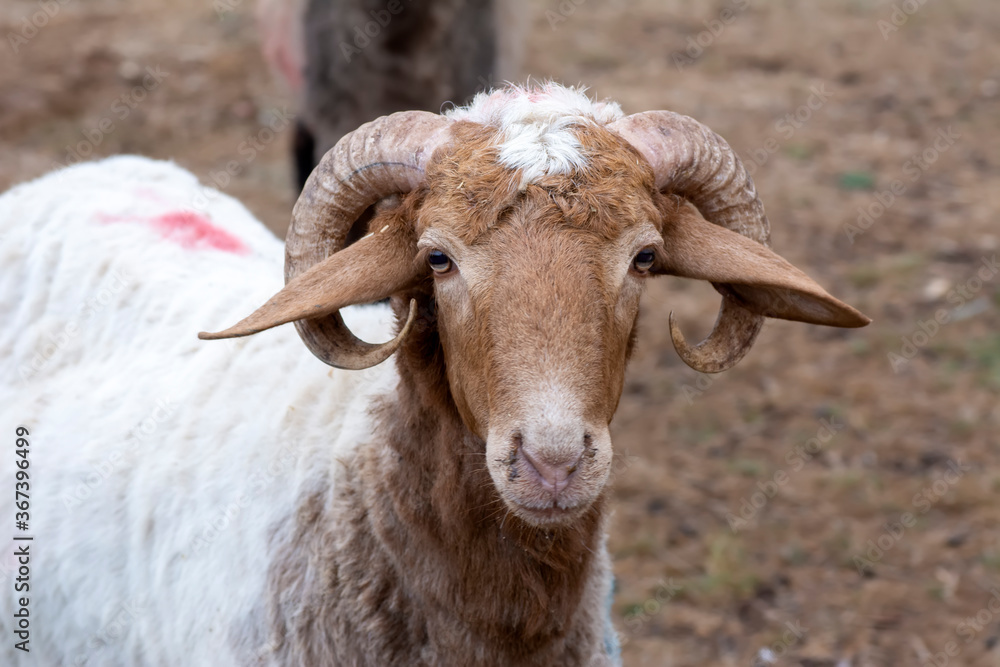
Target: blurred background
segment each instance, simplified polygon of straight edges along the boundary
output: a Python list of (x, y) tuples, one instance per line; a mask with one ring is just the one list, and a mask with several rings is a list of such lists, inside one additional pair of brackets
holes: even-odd
[[(619, 100), (626, 113), (666, 108), (695, 117), (726, 138), (748, 164), (772, 223), (774, 248), (833, 293), (875, 319), (865, 330), (837, 330), (770, 320), (750, 354), (733, 370), (717, 376), (702, 376), (681, 364), (670, 343), (666, 317), (673, 310), (689, 338), (708, 333), (719, 301), (710, 287), (673, 278), (653, 282), (645, 298), (638, 346), (613, 430), (617, 452), (610, 543), (618, 583), (613, 612), (628, 665), (800, 665), (807, 667), (898, 665), (1000, 665), (1000, 227), (1000, 6), (987, 1), (775, 0), (527, 0), (518, 18), (525, 27), (519, 75), (589, 86), (592, 96)], [(264, 60), (252, 0), (3, 0), (0, 17), (0, 190), (72, 161), (127, 152), (172, 160), (243, 202), (276, 233), (283, 234), (296, 193), (291, 151), (295, 117), (297, 97)]]

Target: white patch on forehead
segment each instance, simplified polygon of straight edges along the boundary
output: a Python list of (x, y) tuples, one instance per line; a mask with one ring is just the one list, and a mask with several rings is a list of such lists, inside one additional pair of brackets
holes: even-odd
[(593, 125), (603, 126), (624, 116), (619, 104), (612, 102), (595, 102), (585, 95), (584, 88), (565, 87), (554, 83), (548, 83), (536, 88), (510, 87), (478, 94), (468, 106), (450, 110), (446, 115), (454, 120), (465, 120), (498, 129), (499, 163), (509, 168), (522, 171), (521, 186), (535, 182), (547, 175), (568, 174), (585, 166), (587, 160), (576, 132), (580, 126)]

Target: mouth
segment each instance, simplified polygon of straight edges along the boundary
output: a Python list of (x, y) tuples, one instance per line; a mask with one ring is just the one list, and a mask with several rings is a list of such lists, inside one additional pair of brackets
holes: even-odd
[(520, 431), (512, 431), (513, 437), (506, 431), (487, 439), (487, 468), (495, 489), (510, 513), (529, 526), (548, 528), (567, 526), (582, 519), (595, 510), (595, 504), (602, 495), (610, 473), (611, 443), (606, 430), (576, 428), (578, 437), (568, 437), (540, 439), (544, 446), (531, 447), (531, 440), (523, 438)]
[(561, 507), (554, 501), (542, 506), (534, 505), (526, 505), (521, 503), (508, 501), (508, 505), (515, 514), (527, 523), (540, 527), (549, 527), (567, 524), (582, 515), (590, 507), (590, 503), (583, 503), (569, 507)]

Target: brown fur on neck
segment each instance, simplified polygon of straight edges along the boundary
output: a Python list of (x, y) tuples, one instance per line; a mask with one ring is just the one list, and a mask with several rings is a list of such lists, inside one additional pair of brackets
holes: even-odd
[[(385, 449), (365, 464), (379, 466), (378, 487), (371, 490), (371, 500), (395, 520), (375, 524), (384, 543), (406, 557), (407, 532), (416, 531), (440, 551), (445, 571), (455, 574), (438, 590), (424, 591), (436, 603), (461, 612), (460, 617), (479, 635), (491, 643), (533, 651), (563, 634), (562, 622), (573, 617), (581, 595), (581, 582), (588, 576), (590, 560), (600, 534), (604, 503), (603, 497), (573, 526), (544, 530), (526, 524), (508, 511), (498, 494), (484, 465), (485, 443), (464, 426), (451, 399), (441, 363), (428, 363), (427, 351), (436, 335), (429, 312), (423, 330), (412, 336), (396, 358), (400, 375), (398, 397), (380, 407), (386, 438)], [(432, 579), (441, 573), (431, 570), (417, 580)], [(421, 554), (413, 565), (418, 568), (426, 556)], [(506, 620), (505, 625), (496, 625), (498, 617)], [(461, 564), (462, 571), (454, 572), (455, 563)]]
[(273, 544), (277, 555), (270, 574), (270, 630), (280, 664), (369, 665), (589, 665), (602, 651), (603, 638), (595, 631), (604, 612), (594, 573), (602, 546), (605, 499), (603, 494), (583, 517), (571, 527), (547, 530), (531, 527), (507, 511), (484, 465), (484, 443), (464, 426), (450, 397), (435, 321), (429, 282), (392, 301), (398, 317), (410, 298), (418, 298), (420, 313), (413, 331), (395, 357), (401, 379), (397, 392), (375, 408), (377, 440), (362, 447), (335, 488), (322, 481), (301, 501), (299, 513), (292, 525), (277, 528)]

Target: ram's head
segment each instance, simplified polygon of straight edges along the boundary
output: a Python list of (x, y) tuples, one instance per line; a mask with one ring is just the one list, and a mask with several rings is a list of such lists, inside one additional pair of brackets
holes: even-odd
[[(655, 275), (674, 275), (710, 281), (723, 297), (714, 331), (698, 345), (689, 345), (671, 320), (671, 336), (682, 359), (696, 371), (717, 372), (731, 367), (749, 350), (766, 316), (840, 327), (864, 326), (869, 318), (836, 299), (768, 248), (769, 224), (750, 178), (732, 149), (708, 128), (689, 118), (661, 110), (623, 117), (616, 104), (593, 103), (576, 91), (552, 86), (539, 90), (508, 89), (492, 93), (445, 117), (417, 111), (398, 113), (361, 126), (331, 150), (311, 176), (294, 210), (286, 248), (286, 287), (260, 309), (230, 329), (203, 338), (239, 337), (292, 321), (314, 355), (338, 368), (361, 369), (386, 360), (406, 339), (418, 310), (432, 314), (443, 352), (449, 393), (466, 427), (485, 442), (487, 464), (498, 493), (514, 513), (533, 525), (565, 524), (589, 508), (605, 486), (613, 458), (608, 428), (621, 394), (644, 281)], [(378, 346), (355, 339), (337, 312), (342, 307), (394, 297), (399, 311), (408, 314), (394, 339)], [(372, 204), (400, 194), (371, 219), (369, 235), (344, 248), (349, 229)]]

